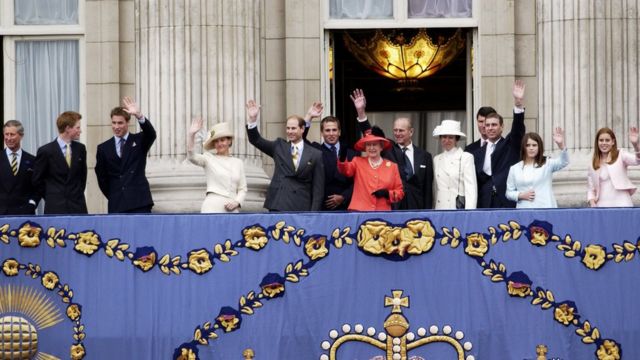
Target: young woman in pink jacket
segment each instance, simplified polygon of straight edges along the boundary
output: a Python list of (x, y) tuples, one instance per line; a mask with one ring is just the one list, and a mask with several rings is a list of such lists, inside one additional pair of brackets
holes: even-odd
[(622, 149), (618, 150), (616, 136), (610, 128), (602, 128), (596, 133), (593, 157), (588, 176), (588, 199), (590, 207), (633, 207), (631, 196), (635, 193), (636, 188), (628, 177), (627, 169), (628, 165), (640, 165), (639, 131), (635, 126), (629, 129), (629, 139), (634, 149), (635, 154)]

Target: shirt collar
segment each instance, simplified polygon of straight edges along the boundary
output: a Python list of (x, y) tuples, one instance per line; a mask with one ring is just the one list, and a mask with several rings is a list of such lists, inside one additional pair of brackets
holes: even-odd
[[(14, 152), (7, 147), (6, 146), (5, 151), (8, 157), (12, 157), (12, 153)], [(17, 156), (20, 157), (21, 157), (22, 153), (22, 148), (19, 148), (16, 152)]]
[[(58, 136), (56, 139), (58, 144), (59, 144), (60, 148), (63, 149), (66, 147), (67, 143)], [(70, 141), (69, 146), (71, 143)]]

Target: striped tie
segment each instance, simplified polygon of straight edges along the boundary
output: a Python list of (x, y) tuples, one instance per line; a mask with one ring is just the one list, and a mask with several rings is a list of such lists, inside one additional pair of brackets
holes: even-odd
[(16, 152), (12, 152), (12, 158), (10, 166), (14, 176), (17, 176), (18, 172), (18, 165), (17, 158), (17, 154)]
[(68, 167), (71, 167), (71, 155), (70, 144), (66, 144), (65, 153), (65, 159), (67, 163)]

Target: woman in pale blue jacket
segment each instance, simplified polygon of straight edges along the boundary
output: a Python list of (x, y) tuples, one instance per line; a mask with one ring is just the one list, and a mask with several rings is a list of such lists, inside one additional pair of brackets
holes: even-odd
[(544, 148), (542, 140), (537, 133), (527, 133), (523, 138), (521, 149), (521, 161), (511, 167), (508, 175), (507, 184), (506, 197), (513, 201), (517, 201), (517, 208), (557, 208), (557, 203), (553, 194), (552, 183), (553, 172), (560, 170), (567, 166), (569, 162), (569, 158), (564, 141), (564, 133), (562, 129), (558, 127), (554, 130), (553, 139), (554, 141), (562, 151), (559, 158), (547, 158), (543, 156)]

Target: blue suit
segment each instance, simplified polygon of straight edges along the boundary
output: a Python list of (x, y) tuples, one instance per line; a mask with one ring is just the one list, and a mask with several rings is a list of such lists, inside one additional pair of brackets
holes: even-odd
[(122, 157), (118, 156), (114, 137), (98, 145), (96, 156), (96, 164), (95, 171), (100, 189), (108, 201), (108, 213), (150, 212), (153, 202), (149, 185), (145, 172), (147, 155), (149, 150), (156, 138), (156, 132), (149, 120), (145, 119), (144, 123), (140, 123), (142, 131), (128, 136), (123, 149)]

